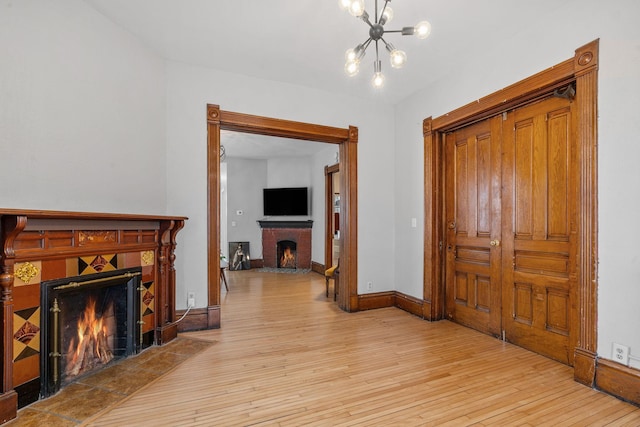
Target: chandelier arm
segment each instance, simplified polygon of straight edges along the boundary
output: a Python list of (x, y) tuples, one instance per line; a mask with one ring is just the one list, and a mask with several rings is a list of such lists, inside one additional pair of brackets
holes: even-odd
[[(376, 23), (378, 23), (384, 14), (385, 11), (387, 7), (388, 3), (391, 0), (385, 0), (384, 6), (383, 7), (380, 13), (380, 17), (378, 19), (377, 8), (376, 11)], [(376, 0), (376, 4), (377, 4), (377, 0)]]
[(368, 14), (365, 13), (359, 18), (364, 22), (371, 28), (373, 28), (374, 25), (370, 22)]
[(382, 40), (382, 41), (389, 52), (394, 49), (394, 46), (390, 43), (389, 43), (381, 37), (380, 40)]
[(379, 22), (378, 13), (378, 0), (375, 0), (375, 9), (374, 13), (375, 17), (375, 23), (377, 24)]

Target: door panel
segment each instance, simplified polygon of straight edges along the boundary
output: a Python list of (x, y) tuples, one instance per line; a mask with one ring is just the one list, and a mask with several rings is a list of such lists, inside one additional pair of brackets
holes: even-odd
[(445, 218), (447, 226), (445, 268), (445, 311), (449, 319), (492, 335), (502, 334), (510, 342), (571, 365), (577, 340), (576, 206), (577, 184), (575, 125), (569, 99), (550, 98), (447, 134), (445, 138)]
[(503, 128), (503, 286), (503, 324), (506, 340), (568, 364), (572, 364), (576, 338), (575, 266), (575, 220), (575, 191), (576, 185), (574, 127), (570, 102), (564, 99), (553, 98), (522, 108), (509, 114)]
[(500, 277), (501, 253), (496, 243), (500, 238), (500, 123), (499, 119), (491, 119), (446, 135), (445, 147), (445, 165), (447, 225), (446, 288), (445, 310), (448, 318), (486, 333), (496, 335), (500, 334)]

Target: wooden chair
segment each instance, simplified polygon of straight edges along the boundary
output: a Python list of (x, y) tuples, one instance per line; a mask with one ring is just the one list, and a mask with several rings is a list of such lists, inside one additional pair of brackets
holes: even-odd
[(228, 267), (228, 263), (224, 261), (221, 260), (220, 263), (220, 273), (221, 283), (224, 283), (224, 285), (228, 293), (229, 290), (226, 277), (224, 272), (227, 267)]
[(334, 301), (336, 300), (337, 292), (337, 278), (339, 274), (339, 268), (340, 260), (338, 257), (338, 261), (336, 265), (331, 267), (325, 271), (326, 291), (326, 297), (330, 296), (329, 295), (329, 280), (334, 278)]

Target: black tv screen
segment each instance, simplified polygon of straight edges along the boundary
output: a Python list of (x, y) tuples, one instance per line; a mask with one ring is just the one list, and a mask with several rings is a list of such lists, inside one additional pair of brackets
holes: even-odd
[(263, 203), (265, 216), (304, 216), (308, 215), (308, 192), (306, 187), (299, 187), (297, 188), (267, 188), (263, 189)]

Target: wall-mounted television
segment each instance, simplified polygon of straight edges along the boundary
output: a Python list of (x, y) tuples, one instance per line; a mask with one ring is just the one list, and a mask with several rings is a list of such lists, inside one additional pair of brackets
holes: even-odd
[(294, 188), (267, 188), (263, 189), (263, 203), (265, 216), (306, 216), (309, 214), (308, 205), (308, 189), (305, 187), (298, 187)]

